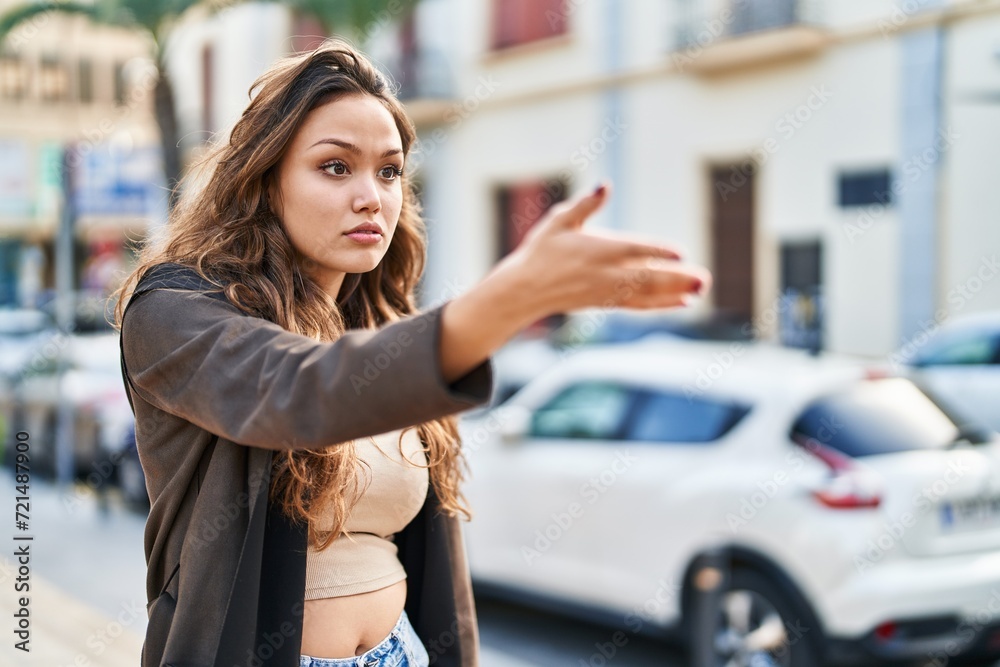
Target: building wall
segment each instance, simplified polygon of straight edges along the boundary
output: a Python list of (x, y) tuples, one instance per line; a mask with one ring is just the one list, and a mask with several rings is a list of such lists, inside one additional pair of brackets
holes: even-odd
[[(130, 237), (139, 237), (162, 210), (156, 200), (159, 136), (152, 109), (155, 68), (150, 60), (151, 44), (135, 31), (92, 24), (83, 18), (43, 12), (10, 33), (2, 46), (3, 87), (0, 92), (0, 300), (6, 305), (36, 303), (42, 290), (53, 287), (54, 238), (62, 206), (60, 167), (64, 149), (78, 174), (86, 172), (87, 165), (98, 158), (105, 167), (120, 157), (136, 169), (148, 170), (152, 186), (144, 190), (142, 201), (130, 204), (126, 210), (115, 210), (103, 191), (89, 198), (76, 223), (75, 236), (83, 254), (77, 271), (82, 286), (87, 286), (87, 263), (91, 250), (99, 249), (110, 262)], [(22, 4), (17, 0), (0, 0), (0, 13)], [(27, 84), (22, 95), (12, 94), (19, 78)], [(82, 74), (80, 62), (89, 62), (90, 76)], [(87, 79), (91, 82), (89, 96), (85, 91)], [(88, 184), (98, 183), (89, 176)]]
[[(291, 52), (291, 23), (288, 9), (276, 3), (249, 3), (233, 5), (217, 13), (192, 12), (172, 33), (167, 49), (168, 68), (174, 88), (183, 147), (191, 160), (221, 131), (224, 135), (239, 118), (249, 101), (249, 91), (252, 84), (273, 62)], [(206, 62), (203, 56), (207, 48), (212, 58)], [(205, 93), (211, 98), (206, 102)]]
[[(918, 169), (903, 152), (902, 37), (937, 20), (930, 3), (847, 1), (811, 3), (810, 12), (821, 20), (823, 46), (770, 61), (706, 73), (675, 57), (677, 4), (640, 1), (624, 4), (620, 53), (611, 53), (607, 2), (568, 2), (569, 34), (499, 53), (489, 53), (490, 1), (452, 3), (457, 28), (450, 57), (466, 65), (457, 73), (455, 98), (462, 112), (422, 125), (422, 136), (436, 147), (423, 164), (433, 248), (445, 266), (435, 265), (426, 282), (429, 296), (446, 292), (445, 285), (473, 285), (497, 259), (495, 189), (508, 182), (568, 173), (573, 193), (582, 192), (613, 172), (617, 208), (605, 210), (590, 224), (613, 227), (679, 244), (693, 262), (711, 265), (709, 166), (757, 158), (754, 324), (767, 338), (777, 336), (772, 312), (778, 307), (780, 243), (807, 240), (822, 242), (826, 348), (867, 355), (885, 355), (904, 342), (900, 308), (908, 287), (901, 278), (902, 224), (898, 205), (844, 208), (837, 204), (839, 173), (885, 168), (906, 189), (922, 185), (940, 189), (942, 205), (936, 221), (943, 261), (932, 279), (940, 287), (932, 302), (945, 307), (950, 287), (977, 269), (986, 248), (1000, 249), (997, 190), (986, 185), (993, 172), (997, 103), (958, 103), (950, 91), (944, 117), (970, 141), (958, 141), (938, 166)], [(946, 86), (1000, 92), (995, 25), (1000, 3), (978, 3), (977, 13), (947, 25)], [(999, 281), (984, 285), (977, 298), (962, 305), (965, 312), (998, 307)], [(433, 130), (445, 128), (447, 139), (433, 142)], [(617, 71), (607, 66), (617, 57)]]
[(950, 316), (1000, 308), (1000, 188), (995, 184), (1000, 170), (1000, 133), (1000, 16), (992, 15), (958, 21), (949, 29), (945, 59), (947, 64), (945, 124), (955, 136), (953, 145), (945, 154), (944, 194), (940, 213), (943, 233), (940, 244), (941, 278), (939, 285), (938, 303)]

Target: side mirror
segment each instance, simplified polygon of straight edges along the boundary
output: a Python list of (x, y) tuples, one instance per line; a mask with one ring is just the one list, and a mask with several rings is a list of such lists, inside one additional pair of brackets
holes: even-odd
[(500, 407), (498, 416), (500, 423), (499, 430), (502, 441), (506, 444), (513, 444), (519, 442), (529, 434), (531, 428), (532, 414), (530, 410), (521, 406), (513, 405)]

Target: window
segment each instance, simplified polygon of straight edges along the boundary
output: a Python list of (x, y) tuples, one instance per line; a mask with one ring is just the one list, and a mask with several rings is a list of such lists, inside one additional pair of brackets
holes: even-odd
[(44, 101), (61, 101), (69, 98), (69, 78), (64, 63), (55, 56), (46, 56), (41, 59), (38, 82), (40, 99)]
[(1000, 338), (986, 333), (978, 333), (952, 337), (948, 341), (936, 345), (919, 358), (916, 363), (920, 366), (961, 365), (987, 365), (1000, 363)]
[(687, 397), (674, 393), (644, 391), (634, 417), (628, 429), (627, 440), (678, 443), (710, 442), (719, 439), (733, 428), (749, 411), (747, 407), (695, 397)]
[(607, 382), (586, 382), (567, 388), (546, 405), (533, 414), (530, 435), (537, 438), (564, 438), (613, 440), (620, 439), (629, 412), (635, 398), (635, 392), (616, 384)]
[(817, 400), (807, 408), (793, 426), (791, 437), (803, 445), (813, 440), (851, 457), (860, 457), (907, 451), (941, 449), (946, 447), (960, 435), (959, 427), (948, 414), (910, 381), (902, 377), (862, 382), (848, 389)]
[(783, 27), (795, 24), (797, 20), (796, 11), (797, 0), (755, 0), (751, 2), (738, 0), (730, 4), (730, 9), (732, 13), (731, 24), (728, 32), (733, 35)]
[(0, 55), (0, 98), (7, 99), (22, 99), (26, 96), (28, 79), (26, 66), (20, 56), (9, 54)]
[(843, 208), (881, 204), (888, 205), (892, 203), (891, 177), (888, 169), (865, 172), (847, 173), (841, 173), (839, 177), (838, 192), (838, 198), (839, 206)]
[(495, 50), (531, 42), (567, 33), (567, 21), (566, 0), (493, 0), (492, 46)]
[(88, 59), (81, 59), (78, 64), (78, 77), (77, 94), (79, 102), (84, 103), (93, 103), (93, 63)]
[(321, 21), (313, 15), (304, 11), (294, 11), (292, 22), (291, 50), (294, 54), (313, 50), (320, 46), (327, 37)]
[(531, 227), (538, 222), (547, 210), (554, 204), (565, 199), (568, 185), (558, 180), (536, 180), (502, 187), (498, 189), (496, 203), (500, 222), (498, 243), (500, 259), (516, 248)]

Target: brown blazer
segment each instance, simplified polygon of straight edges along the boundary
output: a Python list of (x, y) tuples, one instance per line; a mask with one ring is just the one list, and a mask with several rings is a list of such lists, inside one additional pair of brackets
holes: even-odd
[[(489, 400), (493, 370), (489, 359), (454, 384), (442, 381), (438, 356), (441, 306), (393, 322), (376, 331), (350, 330), (334, 343), (320, 343), (238, 310), (191, 269), (166, 263), (147, 271), (129, 302), (121, 330), (123, 371), (136, 416), (136, 441), (152, 504), (145, 532), (149, 624), (143, 649), (143, 666), (296, 666), (299, 660), (304, 592), (306, 527), (288, 522), (266, 498), (275, 451), (312, 448), (395, 430), (468, 409)], [(443, 667), (478, 666), (478, 627), (459, 521), (439, 513), (432, 485), (422, 511), (395, 539), (409, 579), (405, 610), (431, 656), (431, 664)]]

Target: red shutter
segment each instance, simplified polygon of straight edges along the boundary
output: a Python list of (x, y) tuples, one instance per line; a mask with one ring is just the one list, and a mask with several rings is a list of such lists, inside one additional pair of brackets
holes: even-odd
[(493, 0), (493, 49), (500, 49), (565, 33), (567, 29), (567, 22), (565, 0)]
[(293, 52), (299, 52), (312, 51), (323, 43), (326, 39), (325, 32), (321, 23), (313, 16), (303, 13), (296, 13), (293, 18), (292, 33), (292, 48)]

